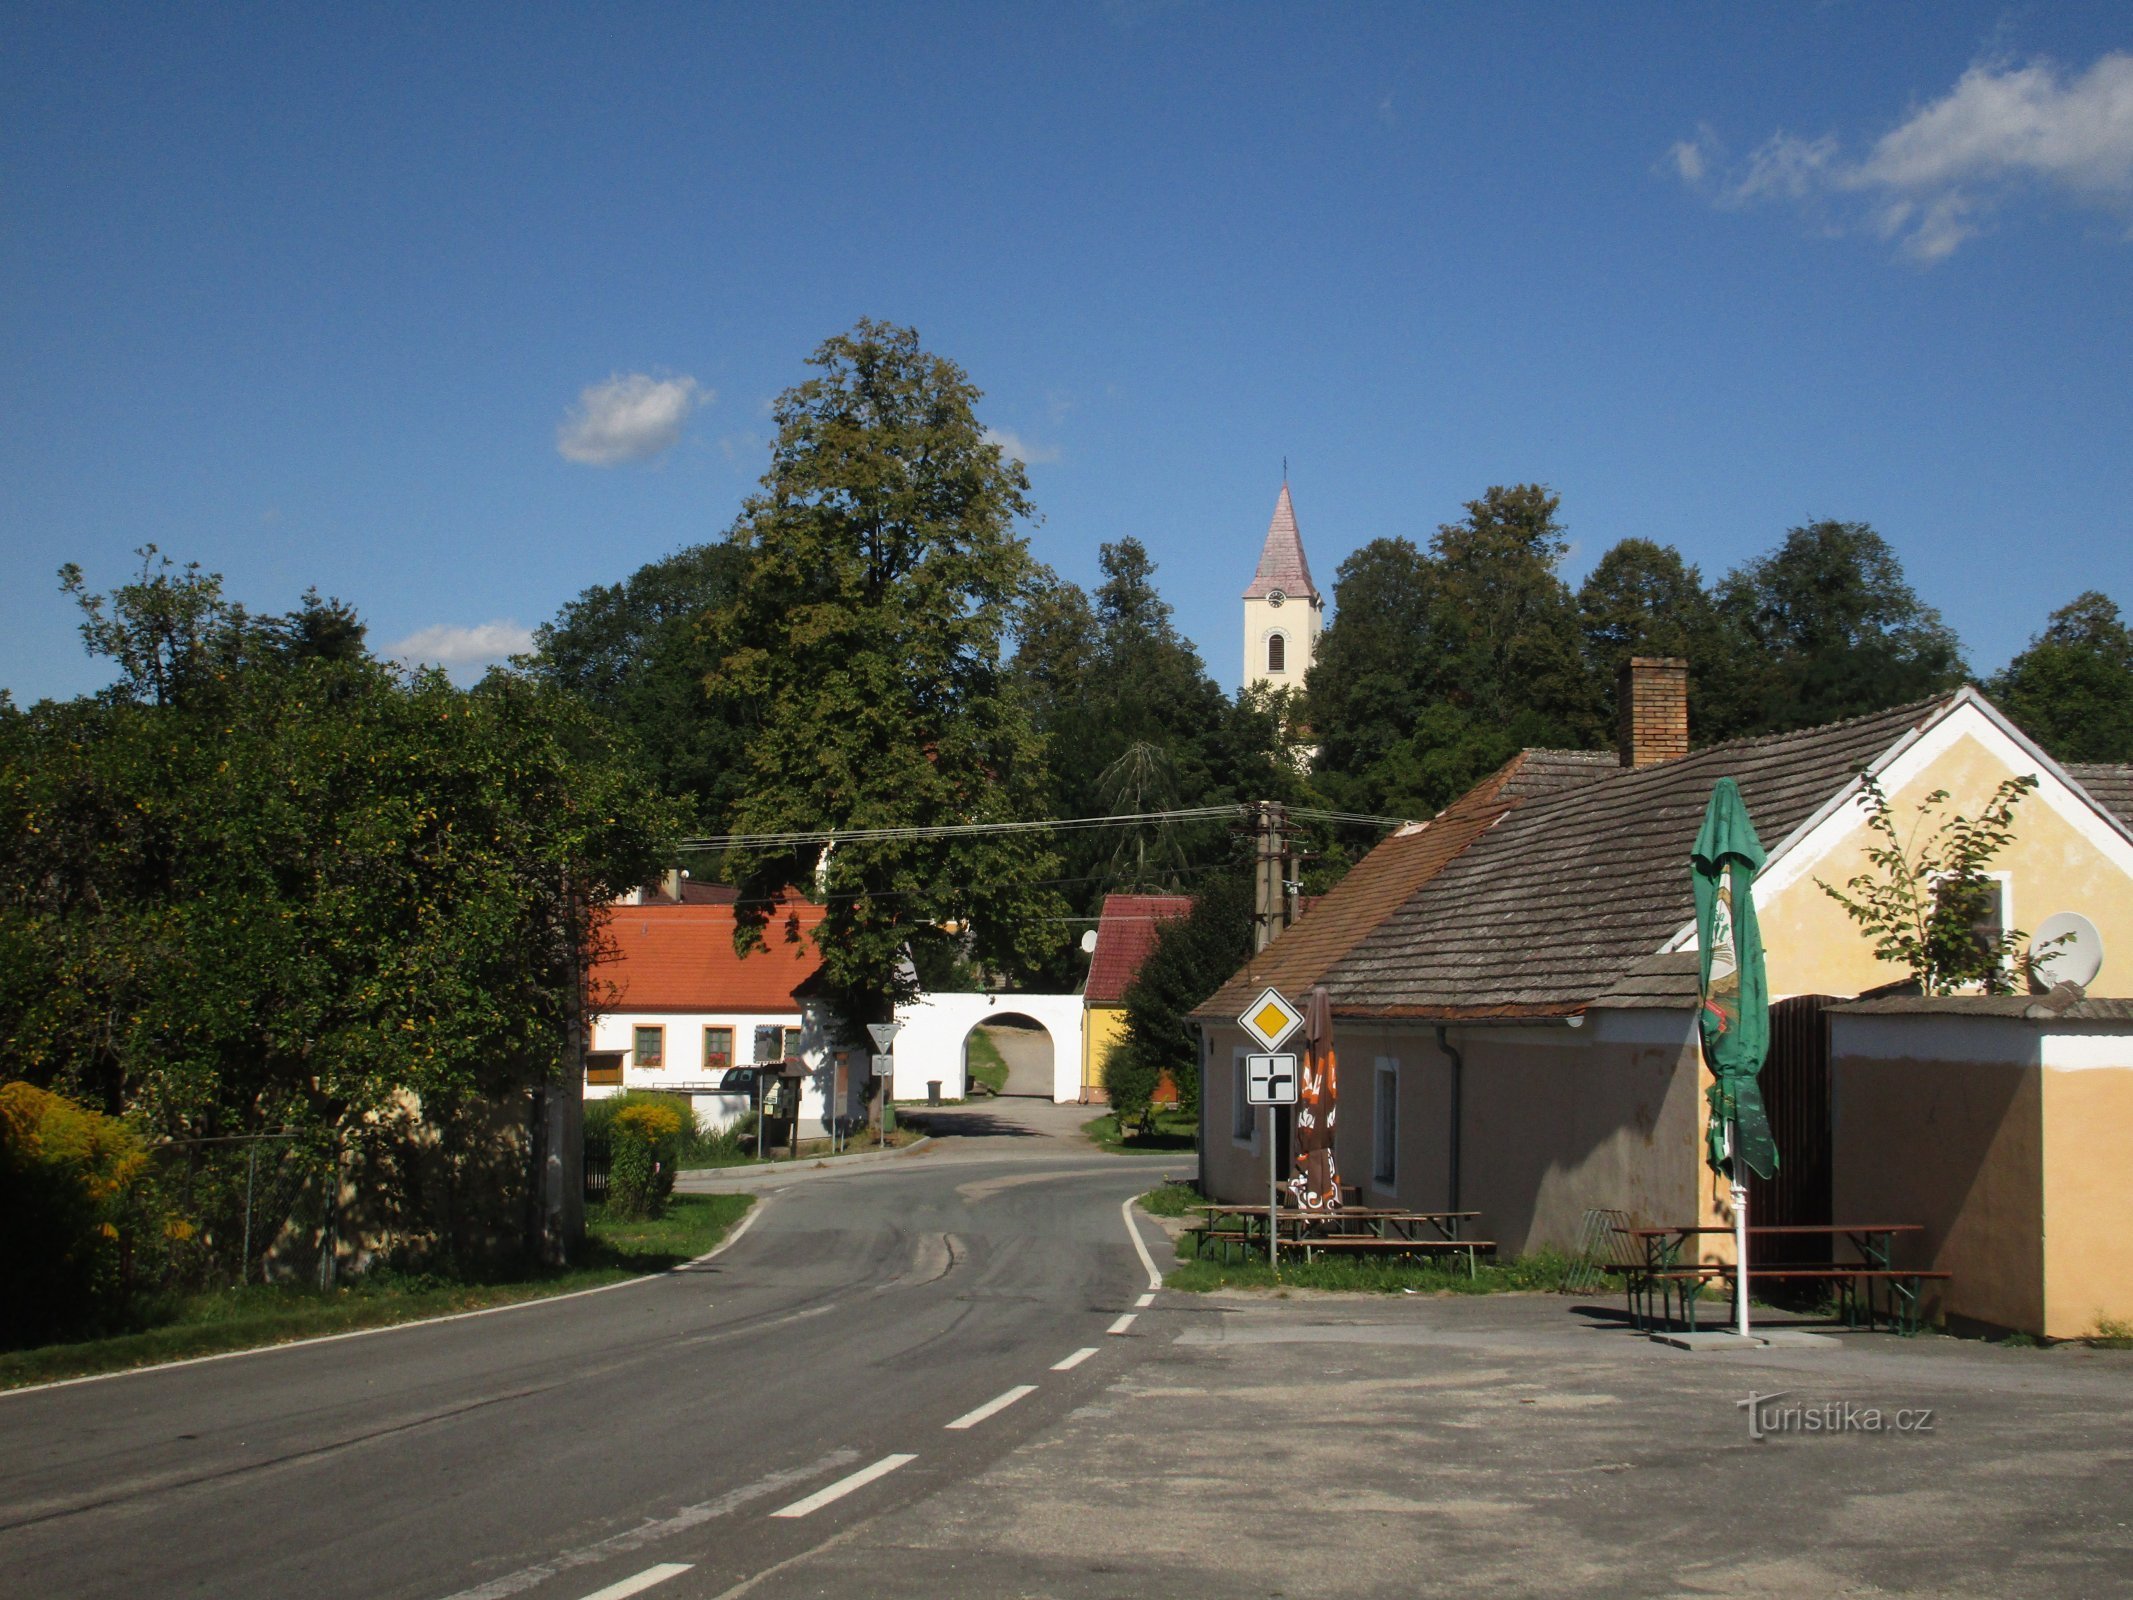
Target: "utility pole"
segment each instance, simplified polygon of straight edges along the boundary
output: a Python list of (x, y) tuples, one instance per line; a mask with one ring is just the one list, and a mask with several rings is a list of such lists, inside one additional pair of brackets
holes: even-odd
[(1279, 931), (1293, 921), (1294, 897), (1289, 888), (1295, 874), (1285, 807), (1280, 802), (1260, 802), (1249, 805), (1254, 835), (1254, 871), (1253, 952), (1263, 951)]

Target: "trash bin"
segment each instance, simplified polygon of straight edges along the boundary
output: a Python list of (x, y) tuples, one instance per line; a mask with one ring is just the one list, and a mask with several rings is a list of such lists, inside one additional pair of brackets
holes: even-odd
[(941, 1095), (942, 1083), (937, 1080), (928, 1080), (928, 1105), (937, 1106), (941, 1104)]

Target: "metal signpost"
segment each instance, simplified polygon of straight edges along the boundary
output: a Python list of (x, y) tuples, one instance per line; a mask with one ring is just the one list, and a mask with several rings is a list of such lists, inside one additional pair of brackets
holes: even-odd
[(882, 1080), (880, 1128), (880, 1147), (886, 1150), (891, 1129), (894, 1060), (893, 1055), (894, 1041), (902, 1026), (901, 1022), (869, 1023), (867, 1029), (876, 1051), (871, 1060), (873, 1074)]
[(1270, 1268), (1278, 1273), (1278, 1163), (1275, 1139), (1277, 1107), (1297, 1103), (1299, 1076), (1297, 1055), (1279, 1052), (1279, 1047), (1302, 1025), (1304, 1018), (1276, 989), (1269, 987), (1251, 1002), (1237, 1021), (1266, 1053), (1246, 1055), (1246, 1103), (1266, 1107), (1266, 1137), (1269, 1171), (1269, 1202), (1268, 1231)]

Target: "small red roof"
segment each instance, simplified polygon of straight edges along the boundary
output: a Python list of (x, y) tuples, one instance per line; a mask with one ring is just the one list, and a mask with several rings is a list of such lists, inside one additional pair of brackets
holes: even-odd
[(763, 928), (763, 944), (743, 958), (733, 948), (735, 917), (732, 904), (662, 901), (648, 905), (607, 907), (601, 930), (605, 947), (590, 976), (591, 1005), (601, 1012), (657, 1011), (793, 1013), (801, 1006), (795, 991), (819, 971), (822, 961), (811, 934), (824, 917), (824, 908), (795, 897), (788, 899)]
[(1087, 1003), (1116, 1006), (1153, 948), (1160, 923), (1181, 918), (1190, 912), (1193, 903), (1189, 896), (1130, 894), (1106, 894), (1101, 910), (1096, 943), (1085, 989)]

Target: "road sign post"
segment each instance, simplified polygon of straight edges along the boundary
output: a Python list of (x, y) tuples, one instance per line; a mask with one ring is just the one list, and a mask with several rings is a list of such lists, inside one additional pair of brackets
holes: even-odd
[[(1278, 1200), (1279, 1184), (1276, 1119), (1282, 1106), (1295, 1104), (1298, 1096), (1298, 1057), (1292, 1053), (1267, 1053), (1246, 1056), (1246, 1102), (1265, 1107), (1269, 1179), (1269, 1266), (1278, 1276)], [(1258, 1038), (1274, 1032), (1273, 1028), (1254, 1027), (1248, 1016), (1244, 1025)], [(1293, 1027), (1275, 1033), (1276, 1040), (1286, 1037)]]
[(894, 1041), (903, 1024), (893, 1021), (882, 1023), (869, 1023), (867, 1029), (876, 1051), (872, 1058), (873, 1074), (883, 1082), (880, 1104), (879, 1146), (886, 1150), (893, 1125), (892, 1107), (894, 1066), (893, 1055)]
[(1270, 1268), (1278, 1277), (1278, 1164), (1275, 1137), (1277, 1106), (1296, 1103), (1296, 1056), (1273, 1054), (1302, 1025), (1304, 1018), (1277, 989), (1269, 985), (1238, 1016), (1239, 1024), (1267, 1055), (1247, 1055), (1247, 1101), (1267, 1106), (1266, 1127), (1269, 1167), (1269, 1206), (1268, 1227)]

